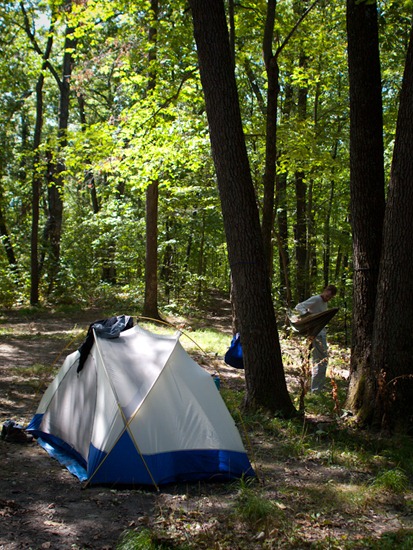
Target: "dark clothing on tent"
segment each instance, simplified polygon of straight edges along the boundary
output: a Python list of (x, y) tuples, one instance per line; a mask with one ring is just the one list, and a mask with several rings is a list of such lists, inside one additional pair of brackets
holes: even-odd
[(115, 316), (107, 319), (94, 322), (89, 327), (86, 338), (82, 345), (77, 349), (80, 353), (79, 364), (77, 368), (78, 374), (83, 368), (86, 360), (92, 348), (94, 341), (94, 331), (99, 337), (106, 338), (117, 338), (122, 331), (129, 329), (133, 327), (133, 317), (123, 315), (121, 316)]

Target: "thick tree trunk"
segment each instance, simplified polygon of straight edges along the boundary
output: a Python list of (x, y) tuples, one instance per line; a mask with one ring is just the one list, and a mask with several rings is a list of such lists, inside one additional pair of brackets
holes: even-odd
[(234, 287), (234, 300), (239, 319), (241, 338), (243, 345), (246, 383), (246, 408), (262, 407), (289, 416), (295, 412), (287, 390), (270, 287), (269, 276), (262, 238), (258, 213), (243, 132), (238, 97), (226, 23), (223, 0), (190, 0), (192, 11), (201, 77), (205, 98), (210, 131), (210, 136), (220, 195), (231, 270)]
[(374, 325), (372, 363), (375, 385), (375, 398), (372, 412), (373, 423), (383, 428), (396, 429), (413, 433), (413, 309), (413, 249), (411, 242), (413, 231), (413, 219), (411, 208), (413, 200), (413, 28), (412, 27), (406, 61), (399, 108), (389, 188), (384, 221), (382, 250)]
[(351, 221), (353, 236), (353, 260), (354, 264), (353, 285), (353, 327), (350, 384), (347, 401), (347, 407), (358, 413), (361, 419), (369, 415), (369, 403), (372, 399), (364, 396), (370, 394), (369, 386), (374, 382), (370, 372), (370, 360), (379, 264), (381, 252), (382, 230), (385, 200), (384, 195), (383, 136), (381, 82), (376, 4), (361, 3), (356, 0), (347, 0), (348, 57), (350, 90), (350, 161)]

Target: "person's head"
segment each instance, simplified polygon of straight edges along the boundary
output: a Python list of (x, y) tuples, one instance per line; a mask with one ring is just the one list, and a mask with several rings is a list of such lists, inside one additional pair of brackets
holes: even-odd
[(327, 302), (334, 297), (337, 293), (337, 289), (335, 285), (330, 284), (325, 287), (321, 294), (323, 301)]

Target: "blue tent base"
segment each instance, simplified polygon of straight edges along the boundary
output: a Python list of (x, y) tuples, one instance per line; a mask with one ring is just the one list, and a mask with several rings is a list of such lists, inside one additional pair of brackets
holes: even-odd
[(69, 472), (75, 476), (82, 482), (87, 481), (88, 476), (85, 468), (80, 465), (78, 460), (71, 454), (64, 450), (56, 444), (54, 445), (49, 443), (45, 440), (40, 437), (36, 439), (40, 446), (47, 451), (50, 456), (54, 458), (63, 466), (67, 468)]
[[(57, 438), (40, 432), (36, 441), (54, 458), (71, 473), (87, 485), (156, 487), (178, 483), (187, 483), (203, 481), (208, 482), (224, 482), (246, 477), (256, 477), (246, 454), (219, 450), (184, 451), (174, 452), (142, 457), (135, 450), (123, 453), (127, 449), (122, 444), (116, 451), (107, 455), (99, 452), (92, 447), (90, 453), (92, 460), (97, 466), (93, 473), (88, 473), (85, 467), (81, 464), (76, 452), (72, 450)], [(119, 466), (119, 452), (125, 457)]]

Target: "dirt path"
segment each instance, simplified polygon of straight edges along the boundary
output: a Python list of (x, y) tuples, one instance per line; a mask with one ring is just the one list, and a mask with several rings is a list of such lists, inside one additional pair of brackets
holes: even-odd
[[(252, 458), (264, 482), (266, 498), (278, 504), (283, 513), (282, 534), (289, 528), (292, 537), (302, 536), (298, 545), (286, 536), (245, 529), (244, 525), (235, 525), (232, 513), (238, 489), (230, 484), (217, 484), (170, 486), (161, 492), (126, 489), (94, 488), (83, 489), (79, 481), (46, 454), (36, 443), (18, 444), (0, 441), (0, 550), (41, 549), (115, 549), (120, 536), (127, 529), (149, 526), (165, 534), (165, 540), (180, 543), (197, 540), (190, 548), (263, 549), (263, 537), (270, 535), (280, 543), (266, 548), (313, 548), (331, 548), (329, 540), (359, 540), (367, 536), (379, 536), (381, 532), (396, 531), (404, 527), (413, 527), (413, 516), (400, 514), (393, 500), (379, 509), (364, 510), (360, 518), (354, 518), (344, 510), (337, 515), (334, 491), (328, 488), (334, 484), (363, 485), (368, 479), (367, 474), (356, 467), (349, 469), (320, 460), (296, 460), (293, 455), (281, 458), (277, 454), (277, 442), (258, 427), (251, 436), (251, 446), (258, 454)], [(83, 340), (90, 323), (102, 318), (100, 312), (85, 312), (74, 316), (49, 315), (34, 319), (8, 313), (0, 316), (0, 425), (10, 418), (26, 426), (35, 412), (40, 398), (53, 376), (53, 366), (58, 367), (69, 352), (75, 350)], [(306, 502), (302, 496), (318, 490), (335, 505), (331, 514), (310, 516), (303, 513)], [(229, 387), (243, 387), (243, 373), (224, 366), (220, 360), (222, 381)], [(222, 319), (222, 311), (213, 311), (211, 322), (228, 331), (230, 318)], [(287, 368), (289, 383), (293, 382)], [(221, 541), (217, 547), (214, 540)]]
[[(56, 461), (48, 457), (37, 443), (19, 444), (0, 441), (0, 517), (0, 548), (6, 550), (26, 548), (101, 548), (113, 548), (122, 531), (141, 516), (145, 517), (150, 513), (154, 503), (154, 497), (151, 493), (123, 492), (121, 500), (116, 497), (116, 492), (94, 490), (83, 491), (79, 482)], [(98, 319), (92, 311), (90, 317), (86, 316), (81, 325), (66, 317), (56, 316), (34, 320), (11, 315), (4, 318), (0, 328), (0, 424), (11, 418), (25, 426), (34, 414), (42, 392), (52, 378), (53, 365), (60, 366), (62, 357), (77, 347), (89, 323)], [(45, 371), (44, 366), (50, 369)]]
[[(171, 487), (161, 495), (151, 491), (99, 488), (82, 489), (81, 483), (56, 461), (50, 458), (36, 442), (24, 444), (9, 443), (0, 439), (0, 550), (15, 550), (23, 548), (40, 549), (44, 548), (69, 549), (77, 548), (108, 549), (115, 548), (121, 534), (128, 528), (149, 525), (155, 506), (157, 511), (164, 505), (176, 504), (182, 496), (182, 488)], [(54, 369), (60, 366), (65, 356), (76, 349), (83, 340), (89, 324), (105, 316), (99, 312), (88, 312), (71, 316), (51, 315), (36, 319), (26, 318), (11, 313), (0, 316), (0, 427), (10, 418), (26, 427), (35, 412), (42, 394), (54, 376)], [(227, 489), (220, 484), (219, 488), (207, 487), (203, 496), (212, 495), (209, 503)]]

